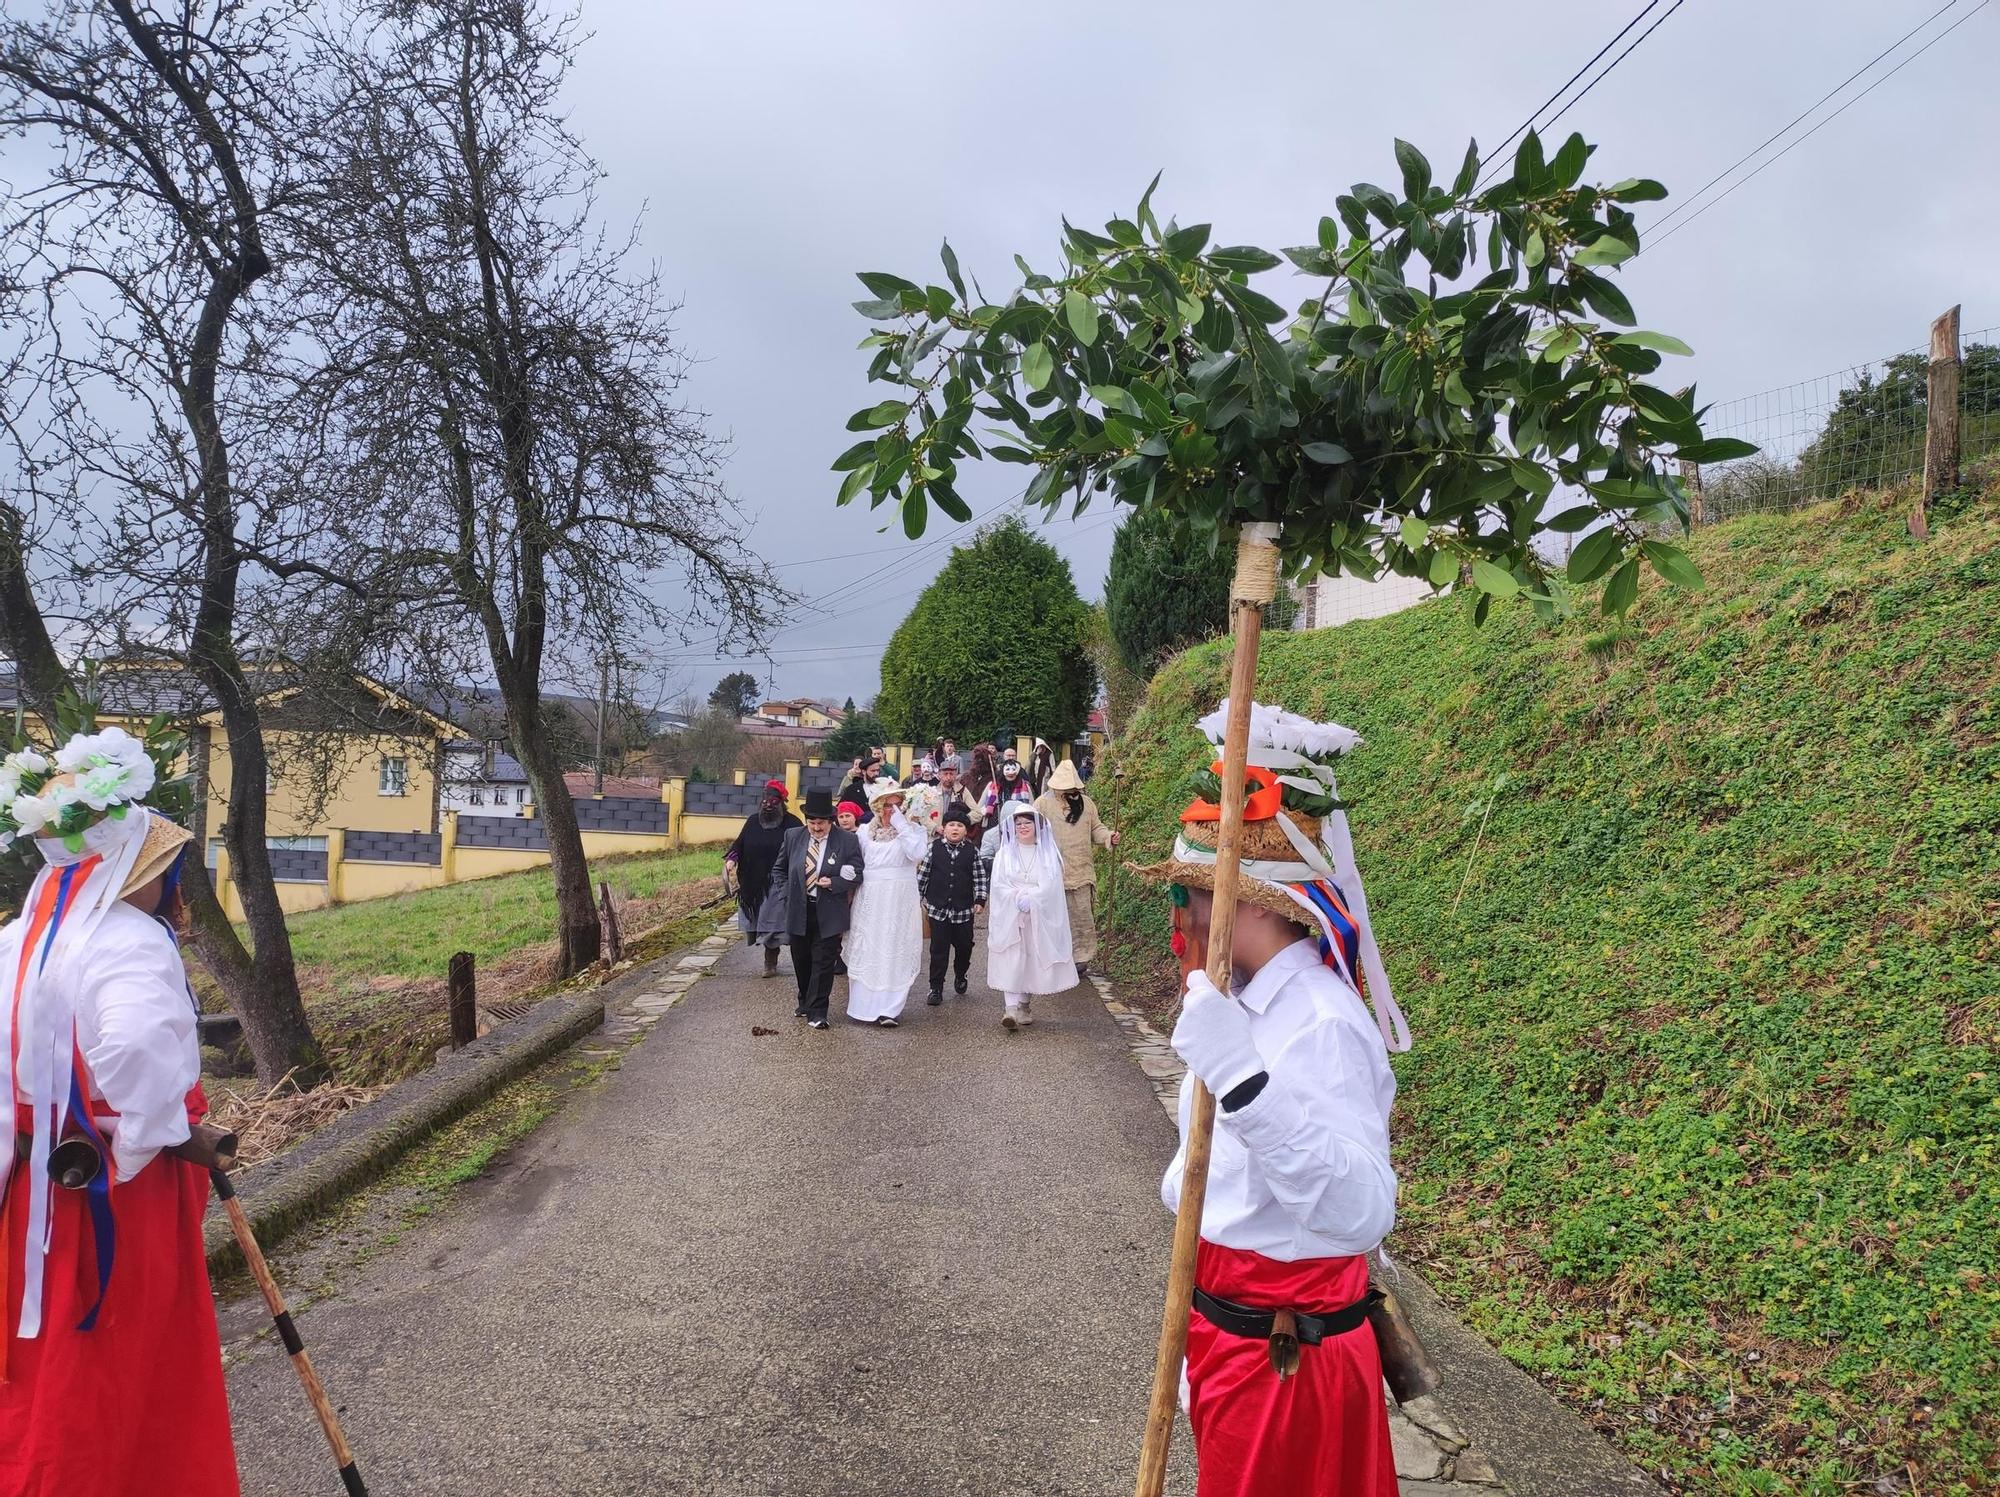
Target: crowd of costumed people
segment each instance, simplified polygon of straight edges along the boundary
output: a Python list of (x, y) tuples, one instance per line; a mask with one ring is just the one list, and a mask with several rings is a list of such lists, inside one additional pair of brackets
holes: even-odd
[(1034, 1022), (1032, 999), (1076, 987), (1097, 956), (1094, 849), (1118, 843), (1086, 788), (1093, 759), (1059, 760), (1048, 744), (1036, 739), (1025, 761), (1016, 747), (979, 743), (968, 754), (941, 738), (899, 779), (880, 748), (856, 756), (842, 791), (809, 790), (795, 816), (784, 781), (771, 780), (725, 855), (737, 892), (739, 928), (748, 943), (762, 948), (764, 976), (775, 978), (788, 951), (799, 996), (794, 1014), (816, 1030), (828, 1029), (834, 980), (846, 977), (845, 1017), (854, 1024), (899, 1027), (917, 978), (928, 973), (927, 1006), (943, 1005), (948, 977), (955, 996), (967, 995), (977, 929), (984, 926), (988, 985), (1002, 996), (1001, 1026), (1014, 1033)]

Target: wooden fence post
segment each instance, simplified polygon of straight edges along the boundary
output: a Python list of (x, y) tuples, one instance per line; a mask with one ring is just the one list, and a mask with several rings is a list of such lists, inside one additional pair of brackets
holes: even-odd
[(477, 1026), (475, 987), (474, 956), (471, 952), (457, 952), (450, 958), (448, 972), (448, 997), (452, 1049), (461, 1048), (476, 1038)]
[(601, 922), (603, 930), (603, 944), (611, 962), (615, 964), (622, 959), (622, 939), (608, 881), (600, 881), (601, 907)]
[(1684, 459), (1679, 462), (1680, 475), (1690, 501), (1690, 528), (1699, 528), (1706, 522), (1704, 497), (1699, 464)]
[(1962, 368), (1960, 360), (1960, 307), (1955, 305), (1932, 322), (1927, 387), (1927, 415), (1923, 479), (1918, 504), (1908, 523), (1911, 535), (1920, 540), (1928, 537), (1927, 510), (1941, 491), (1956, 487), (1959, 481), (1960, 442), (1960, 395)]

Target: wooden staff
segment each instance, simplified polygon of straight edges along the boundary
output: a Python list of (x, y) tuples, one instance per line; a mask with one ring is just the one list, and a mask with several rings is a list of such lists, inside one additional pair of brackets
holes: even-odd
[[(1232, 591), (1233, 653), (1223, 754), (1221, 814), (1214, 871), (1207, 968), (1209, 979), (1226, 995), (1230, 990), (1230, 958), (1239, 882), (1239, 845), (1246, 801), (1247, 745), (1263, 609), (1275, 597), (1278, 581), (1277, 524), (1247, 524), (1240, 529)], [(1193, 1294), (1195, 1265), (1213, 1135), (1215, 1099), (1195, 1076), (1181, 1187), (1156, 1364), (1134, 1497), (1162, 1497)]]
[(222, 1201), (238, 1245), (267, 1305), (277, 1331), (322, 1428), (349, 1497), (366, 1497), (367, 1491), (336, 1416), (263, 1255), (229, 1176), (218, 1168), (209, 1171), (218, 1198)]

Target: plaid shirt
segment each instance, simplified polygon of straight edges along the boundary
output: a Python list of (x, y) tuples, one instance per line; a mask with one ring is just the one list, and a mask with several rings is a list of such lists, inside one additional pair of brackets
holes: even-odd
[(973, 906), (987, 903), (989, 888), (989, 871), (969, 837), (956, 845), (940, 838), (931, 843), (918, 870), (918, 882), (926, 913), (933, 919), (952, 924), (969, 923), (974, 917)]

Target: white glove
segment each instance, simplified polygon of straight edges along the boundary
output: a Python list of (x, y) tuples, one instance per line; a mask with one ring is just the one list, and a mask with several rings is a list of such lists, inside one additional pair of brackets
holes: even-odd
[(1171, 1037), (1172, 1047), (1218, 1099), (1268, 1068), (1252, 1041), (1249, 1013), (1240, 1004), (1222, 994), (1203, 971), (1189, 973), (1181, 1012)]
[(1026, 892), (1019, 892), (1016, 897), (1017, 905), (1017, 910), (1023, 913), (1031, 912), (1034, 907), (1034, 899), (1032, 895)]

